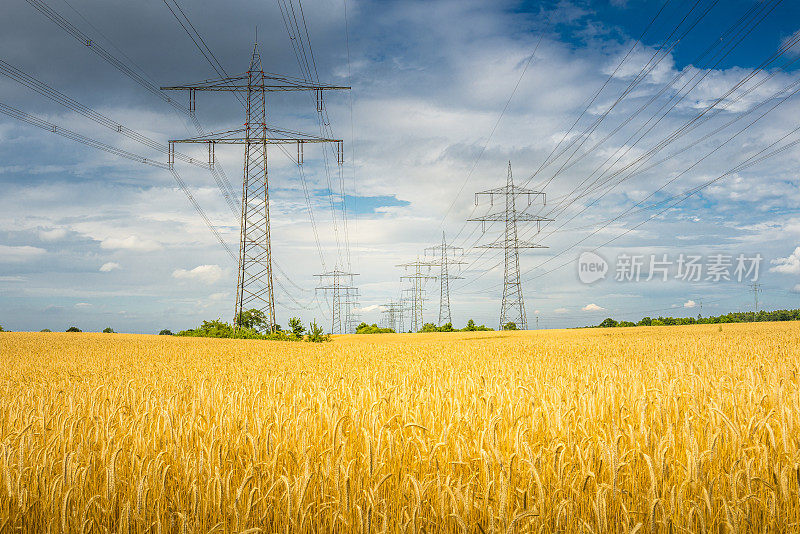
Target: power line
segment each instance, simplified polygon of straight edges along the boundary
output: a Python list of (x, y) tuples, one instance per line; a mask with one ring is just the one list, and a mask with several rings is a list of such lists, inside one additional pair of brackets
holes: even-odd
[(156, 84), (152, 83), (144, 77), (120, 61), (99, 44), (50, 7), (42, 0), (26, 0), (29, 4), (65, 31), (89, 50), (103, 59), (151, 93), (181, 112), (188, 114), (188, 110), (161, 92)]
[[(636, 165), (642, 163), (667, 146), (693, 129), (713, 115), (705, 116), (719, 104), (729, 97), (759, 72), (763, 70), (777, 59), (797, 42), (798, 37), (783, 44), (780, 49), (747, 75), (724, 94), (713, 102), (691, 119), (674, 131), (646, 153), (613, 173), (610, 177), (606, 179), (606, 183), (626, 170), (630, 169)], [(570, 202), (563, 206), (556, 217), (579, 198), (568, 194), (566, 198), (572, 196)], [(548, 215), (552, 215), (556, 210), (552, 208)], [(740, 94), (734, 101), (745, 96)], [(632, 174), (623, 179), (630, 179)], [(608, 193), (608, 189), (601, 197)], [(475, 281), (471, 280), (468, 284)]]
[[(319, 78), (308, 29), (301, 1), (297, 0), (299, 9), (295, 10), (294, 0), (287, 0), (277, 0), (285, 27), (291, 43), (302, 74), (304, 78), (317, 82)], [(349, 233), (347, 221), (346, 194), (344, 186), (343, 168), (339, 159), (339, 186), (342, 198), (341, 213), (344, 236), (344, 254), (342, 250), (343, 245), (340, 237), (334, 202), (332, 197), (334, 190), (328, 159), (327, 147), (323, 147), (325, 174), (329, 193), (328, 195), (333, 227), (340, 259), (345, 260), (347, 265), (351, 265), (349, 241)], [(315, 96), (321, 136), (333, 137), (326, 105), (322, 93), (318, 91)], [(299, 11), (305, 32), (301, 32), (297, 15)]]
[[(460, 196), (475, 170), (508, 108), (520, 85), (522, 80), (542, 41), (543, 35), (540, 36), (532, 52), (525, 63), (522, 71), (509, 97), (506, 102), (479, 153), (447, 210), (442, 220), (442, 226), (444, 226), (444, 222)], [(463, 223), (453, 240), (457, 240), (466, 225)]]

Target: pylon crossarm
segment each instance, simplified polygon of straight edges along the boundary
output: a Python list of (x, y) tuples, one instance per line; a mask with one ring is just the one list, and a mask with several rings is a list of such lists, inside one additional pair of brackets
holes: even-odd
[[(537, 249), (548, 248), (548, 246), (543, 245), (535, 243), (524, 241), (517, 241), (515, 248)], [(492, 248), (503, 249), (507, 247), (506, 241), (495, 241), (495, 242), (478, 245), (476, 245), (476, 248)]]
[[(497, 222), (506, 221), (507, 216), (506, 212), (499, 212), (480, 216), (468, 218), (467, 221), (490, 222)], [(535, 222), (551, 222), (553, 219), (530, 214), (525, 212), (515, 212), (514, 217), (515, 221)]]
[[(350, 90), (350, 86), (337, 86), (329, 84), (321, 84), (308, 80), (277, 75), (264, 72), (263, 76), (264, 86), (259, 83), (255, 86), (260, 90), (277, 92), (278, 91), (325, 90)], [(239, 75), (202, 81), (193, 83), (160, 87), (161, 90), (219, 91), (240, 92), (247, 92), (250, 77), (248, 72)]]
[(336, 139), (326, 138), (298, 132), (292, 132), (275, 128), (265, 127), (266, 137), (256, 136), (247, 137), (245, 128), (209, 134), (209, 135), (183, 139), (170, 140), (169, 144), (184, 143), (202, 143), (225, 144), (292, 144), (296, 143), (300, 144), (311, 143), (333, 143), (342, 144), (344, 140)]

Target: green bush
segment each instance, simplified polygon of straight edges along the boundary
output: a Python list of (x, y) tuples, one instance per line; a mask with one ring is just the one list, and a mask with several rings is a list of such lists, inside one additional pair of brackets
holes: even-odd
[(484, 325), (476, 326), (474, 320), (469, 319), (466, 327), (459, 331), (493, 331), (493, 329), (485, 326)]
[(172, 331), (168, 329), (164, 329), (159, 332), (159, 335), (165, 335), (172, 336), (174, 335)]
[(391, 333), (395, 333), (394, 329), (388, 328), (380, 328), (374, 322), (371, 326), (364, 322), (361, 322), (356, 328), (356, 334), (370, 334)]
[[(289, 324), (292, 332), (288, 333), (277, 328), (275, 332), (262, 334), (255, 329), (241, 326), (237, 328), (219, 319), (204, 322), (196, 329), (183, 330), (174, 335), (187, 337), (201, 337), (247, 339), (273, 340), (282, 341), (300, 341), (304, 340), (315, 342), (330, 341), (330, 335), (324, 333), (323, 329), (314, 322), (309, 330), (309, 335), (304, 337), (303, 333), (305, 329), (298, 318), (291, 318)], [(265, 325), (267, 320), (263, 320), (255, 313), (244, 315), (250, 312), (254, 312), (258, 310), (251, 310), (239, 315), (240, 319), (251, 324)], [(169, 330), (161, 330), (160, 335), (173, 335)]]
[(111, 327), (107, 327), (101, 332), (106, 333), (116, 333)]
[(302, 338), (305, 332), (305, 328), (302, 323), (301, 319), (297, 317), (293, 317), (288, 320), (289, 327), (293, 335), (298, 338)]
[(309, 334), (307, 340), (311, 342), (320, 343), (326, 341), (330, 341), (330, 335), (324, 334), (324, 331), (322, 327), (318, 326), (315, 321), (310, 324), (309, 329)]
[(65, 331), (68, 332), (82, 332), (82, 330), (75, 326), (71, 326)]

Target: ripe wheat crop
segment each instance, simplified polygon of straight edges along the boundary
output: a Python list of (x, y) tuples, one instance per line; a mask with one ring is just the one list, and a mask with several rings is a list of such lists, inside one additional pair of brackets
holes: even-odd
[(710, 326), (497, 333), (355, 336), (320, 345), (256, 341), (97, 334), (0, 333), (0, 532), (643, 532), (788, 532), (800, 530), (800, 329), (793, 323)]

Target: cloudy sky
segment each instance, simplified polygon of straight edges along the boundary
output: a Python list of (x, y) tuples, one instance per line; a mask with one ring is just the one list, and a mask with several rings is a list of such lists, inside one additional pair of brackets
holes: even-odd
[[(453, 319), (458, 327), (469, 318), (496, 327), (503, 287), (503, 251), (476, 247), (499, 238), (503, 228), (465, 220), (502, 209), (499, 199), (475, 205), (475, 192), (504, 185), (510, 160), (516, 184), (546, 191), (547, 206), (518, 197), (517, 210), (556, 219), (540, 227), (520, 222), (519, 237), (549, 247), (521, 251), (520, 266), (529, 326), (558, 327), (596, 324), (606, 316), (636, 320), (646, 315), (710, 315), (754, 308), (753, 273), (736, 273), (737, 259), (760, 257), (761, 309), (795, 308), (800, 291), (800, 230), (797, 131), (800, 45), (796, 45), (800, 6), (780, 0), (565, 1), (528, 2), (307, 0), (302, 4), (319, 79), (354, 89), (325, 96), (332, 131), (345, 142), (346, 161), (341, 170), (318, 148), (306, 148), (303, 175), (289, 157), (276, 149), (270, 153), (271, 211), (279, 322), (295, 315), (329, 324), (330, 315), (314, 274), (337, 266), (356, 272), (363, 320), (380, 321), (382, 303), (401, 297), (400, 263), (412, 261), (446, 237), (464, 250), (461, 279), (451, 280)], [(144, 333), (189, 328), (208, 318), (231, 319), (237, 268), (167, 170), (121, 158), (0, 113), (0, 326), (15, 330), (82, 328)], [(101, 2), (97, 0), (14, 0), (5, 4), (0, 22), (0, 60), (133, 131), (160, 142), (198, 135), (189, 117), (146, 88), (210, 79), (217, 75), (163, 2)], [(280, 8), (300, 10), (300, 3), (182, 1), (178, 3), (228, 74), (246, 71), (257, 28), (265, 71), (302, 75)], [(5, 76), (0, 76), (0, 103), (101, 142), (164, 163), (167, 156), (69, 109)], [(179, 162), (176, 168), (225, 241), (236, 249), (238, 226), (209, 171)], [(312, 94), (269, 95), (268, 122), (288, 129), (320, 133)], [(237, 128), (243, 121), (241, 104), (230, 94), (202, 93), (197, 97), (197, 120), (207, 132)], [(242, 151), (220, 149), (216, 154), (230, 182), (241, 184)], [(433, 280), (426, 285), (425, 321), (438, 317), (438, 284)], [(580, 255), (606, 270), (604, 277), (590, 283), (579, 273)], [(41, 12), (55, 13), (92, 39), (82, 43)], [(100, 49), (144, 84), (137, 83), (96, 52)], [(687, 276), (684, 262), (694, 257), (701, 275)], [(204, 147), (186, 147), (186, 152), (202, 160)], [(639, 276), (626, 267), (642, 262)], [(185, 107), (185, 94), (169, 94)]]

